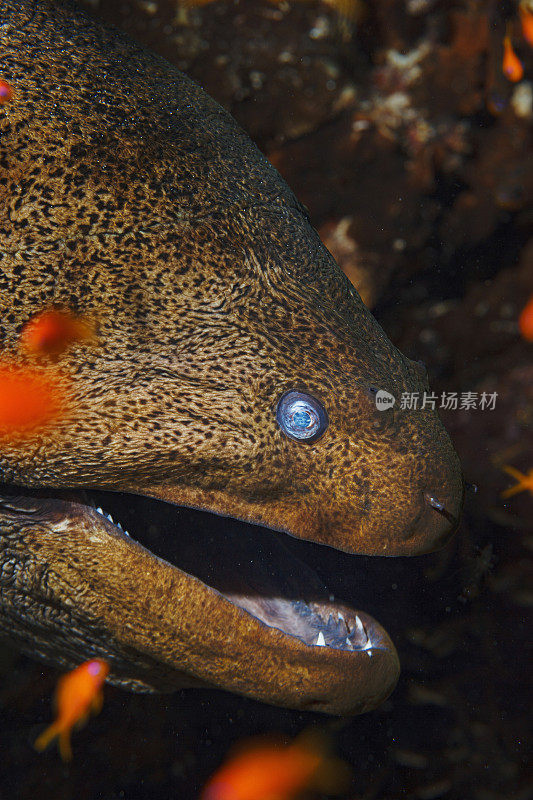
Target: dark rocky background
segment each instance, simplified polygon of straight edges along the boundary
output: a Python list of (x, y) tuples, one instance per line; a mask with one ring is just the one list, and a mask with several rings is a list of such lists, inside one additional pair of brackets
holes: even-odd
[[(337, 749), (354, 768), (353, 789), (346, 799), (371, 800), (528, 800), (533, 794), (528, 778), (531, 654), (533, 495), (525, 492), (503, 502), (501, 493), (512, 481), (500, 468), (507, 463), (525, 472), (533, 468), (533, 346), (520, 339), (517, 316), (533, 290), (533, 159), (532, 155), (533, 51), (521, 38), (516, 3), (487, 0), (378, 0), (353, 3), (351, 19), (340, 15), (331, 2), (220, 1), (191, 10), (168, 0), (94, 0), (86, 3), (93, 14), (118, 25), (187, 72), (236, 117), (304, 202), (321, 236), (394, 341), (408, 356), (425, 361), (434, 391), (498, 392), (495, 411), (450, 411), (442, 414), (462, 459), (467, 480), (478, 485), (478, 493), (469, 492), (458, 536), (443, 552), (415, 559), (355, 559), (312, 545), (302, 545), (335, 594), (374, 614), (385, 624), (399, 648), (403, 670), (398, 689), (379, 710), (348, 722), (336, 735)], [(4, 650), (0, 662), (0, 798), (52, 800), (192, 800), (234, 742), (255, 733), (282, 732), (290, 735), (323, 718), (280, 710), (221, 693), (191, 690), (164, 697), (134, 696), (107, 687), (104, 711), (74, 738), (75, 762), (65, 768), (54, 749), (40, 756), (30, 746), (50, 717), (50, 700), (58, 674)], [(502, 41), (507, 24), (511, 27), (516, 48), (525, 66), (524, 80), (512, 85), (501, 74)], [(183, 525), (194, 512), (182, 511)]]

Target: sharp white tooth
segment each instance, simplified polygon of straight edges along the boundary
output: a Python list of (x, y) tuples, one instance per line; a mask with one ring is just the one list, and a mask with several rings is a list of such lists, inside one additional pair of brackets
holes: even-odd
[(111, 514), (107, 513), (109, 514), (106, 514), (107, 519), (111, 522), (113, 523), (113, 519), (111, 515)]
[(318, 635), (317, 640), (315, 644), (315, 646), (325, 646), (325, 639), (323, 634), (321, 630)]
[(345, 619), (342, 613), (340, 612), (338, 612), (338, 618), (344, 622), (345, 622)]
[(120, 522), (117, 522), (117, 526), (122, 530), (122, 526)]
[(366, 634), (363, 624), (360, 618), (356, 614), (355, 625), (356, 629), (359, 634)]
[(351, 649), (353, 649), (353, 644), (348, 637), (345, 641), (346, 646), (347, 646)]
[(103, 509), (101, 507), (97, 507), (96, 509), (98, 513), (101, 513), (99, 514), (104, 515)]

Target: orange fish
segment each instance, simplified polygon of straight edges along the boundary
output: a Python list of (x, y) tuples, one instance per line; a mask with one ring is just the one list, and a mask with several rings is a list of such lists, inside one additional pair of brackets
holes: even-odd
[(306, 731), (289, 744), (264, 740), (256, 740), (237, 753), (215, 773), (203, 790), (200, 800), (291, 800), (306, 790), (324, 791), (331, 794), (344, 791), (349, 783), (351, 772), (345, 762), (327, 755), (324, 737), (314, 731)]
[(92, 342), (96, 341), (95, 324), (83, 317), (76, 316), (69, 312), (52, 309), (43, 312), (34, 317), (27, 323), (22, 331), (20, 339), (20, 347), (26, 354), (47, 356), (54, 358), (58, 356), (74, 343), (83, 341)]
[(44, 750), (54, 738), (58, 737), (60, 754), (64, 761), (70, 761), (72, 757), (71, 742), (70, 738), (73, 727), (81, 725), (88, 717), (90, 713), (99, 713), (103, 702), (103, 696), (102, 687), (109, 672), (109, 665), (103, 660), (97, 658), (85, 662), (61, 678), (58, 682), (55, 698), (55, 705), (57, 713), (56, 720), (35, 740), (35, 748), (40, 751)]
[(533, 47), (533, 11), (526, 7), (525, 4), (521, 4), (519, 8), (522, 32), (525, 39), (529, 45)]
[(527, 342), (533, 342), (533, 294), (520, 314), (519, 319), (519, 329), (522, 336)]
[(40, 370), (8, 362), (0, 363), (0, 440), (7, 438), (11, 441), (33, 435), (37, 429), (51, 425), (65, 412), (67, 404), (67, 390), (64, 376), (60, 375), (56, 369)]
[(506, 465), (501, 468), (518, 481), (514, 486), (513, 486), (501, 493), (501, 498), (508, 498), (523, 491), (529, 491), (533, 496), (533, 469), (529, 470), (528, 475), (522, 473), (518, 470), (511, 466)]
[(504, 51), (502, 63), (502, 70), (505, 76), (512, 82), (517, 82), (522, 79), (524, 72), (522, 64), (515, 52), (513, 48), (509, 34), (504, 37), (503, 45)]
[(0, 105), (4, 105), (12, 100), (14, 92), (12, 86), (8, 82), (3, 79), (0, 79)]

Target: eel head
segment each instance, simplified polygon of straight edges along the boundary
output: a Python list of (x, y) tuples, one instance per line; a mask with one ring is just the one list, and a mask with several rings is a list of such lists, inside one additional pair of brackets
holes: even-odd
[[(8, 2), (2, 34), (3, 73), (16, 85), (16, 99), (1, 116), (0, 210), (0, 337), (4, 358), (22, 359), (17, 347), (24, 324), (44, 308), (57, 307), (97, 319), (98, 344), (75, 344), (55, 366), (39, 362), (36, 368), (66, 388), (67, 403), (61, 417), (20, 440), (0, 436), (0, 628), (30, 654), (67, 667), (93, 655), (109, 660), (113, 682), (139, 690), (170, 690), (179, 686), (215, 686), (288, 707), (352, 714), (375, 707), (393, 688), (398, 676), (398, 657), (385, 631), (368, 615), (334, 599), (312, 571), (290, 554), (281, 532), (356, 554), (399, 555), (422, 553), (443, 545), (456, 525), (464, 492), (459, 464), (449, 439), (433, 409), (403, 409), (401, 395), (428, 391), (424, 370), (395, 349), (323, 246), (288, 187), (226, 113), (172, 66), (59, 2)], [(199, 524), (186, 507), (210, 511), (209, 523)], [(375, 400), (378, 390), (397, 400), (380, 411)]]

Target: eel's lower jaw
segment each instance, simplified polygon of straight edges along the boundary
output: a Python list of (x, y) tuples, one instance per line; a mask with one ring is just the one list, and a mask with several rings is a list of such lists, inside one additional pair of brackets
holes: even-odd
[(356, 651), (368, 650), (371, 657), (371, 650), (379, 646), (378, 637), (373, 636), (373, 626), (369, 625), (370, 629), (368, 633), (361, 618), (352, 608), (340, 603), (314, 601), (307, 603), (301, 600), (287, 600), (280, 597), (262, 598), (257, 596), (233, 594), (227, 592), (223, 595), (232, 602), (271, 628), (275, 628), (289, 635), (296, 636), (308, 646), (326, 646), (341, 650)]
[[(278, 705), (335, 714), (359, 713), (376, 707), (393, 689), (399, 674), (398, 658), (387, 634), (370, 616), (325, 596), (311, 570), (297, 560), (289, 566), (300, 577), (306, 592), (287, 588), (287, 574), (280, 575), (284, 591), (273, 591), (278, 576), (270, 577), (258, 589), (259, 571), (269, 571), (269, 562), (257, 559), (258, 570), (237, 569), (237, 581), (224, 563), (212, 586), (145, 547), (121, 530), (104, 511), (77, 502), (30, 496), (0, 498), (0, 529), (3, 517), (18, 520), (24, 528), (24, 547), (37, 552), (49, 571), (45, 595), (36, 601), (63, 607), (78, 620), (74, 648), (57, 659), (55, 649), (70, 647), (64, 624), (45, 633), (49, 659), (67, 665), (97, 654), (111, 662), (111, 681), (130, 688), (164, 690), (190, 685), (214, 686)], [(268, 540), (267, 551), (278, 547), (280, 536), (263, 531)], [(176, 540), (185, 562), (190, 555), (181, 552), (182, 540), (168, 531), (164, 535)], [(218, 562), (224, 560), (218, 551), (207, 554)], [(243, 551), (241, 565), (250, 560)], [(254, 528), (254, 541), (262, 529)], [(289, 556), (281, 545), (283, 559)], [(72, 595), (65, 597), (65, 586)], [(99, 632), (95, 640), (94, 625)]]
[[(380, 626), (367, 614), (364, 625), (361, 616), (351, 607), (336, 600), (321, 582), (315, 572), (284, 546), (284, 536), (256, 525), (248, 525), (226, 517), (224, 521), (227, 530), (214, 540), (202, 530), (195, 530), (193, 534), (180, 528), (180, 537), (170, 534), (174, 546), (167, 541), (163, 547), (135, 526), (132, 537), (151, 552), (156, 548), (158, 556), (164, 558), (172, 567), (199, 578), (207, 586), (216, 590), (225, 598), (268, 627), (297, 638), (310, 648), (324, 646), (345, 651), (368, 651), (368, 656), (372, 658), (372, 650), (387, 647)], [(96, 511), (127, 536), (132, 535), (102, 507)], [(180, 511), (172, 504), (164, 503), (169, 522)], [(154, 503), (152, 499), (139, 497), (138, 502)], [(101, 501), (105, 504), (112, 495), (108, 495)], [(215, 518), (222, 525), (221, 517)], [(164, 539), (169, 538), (168, 530)]]

